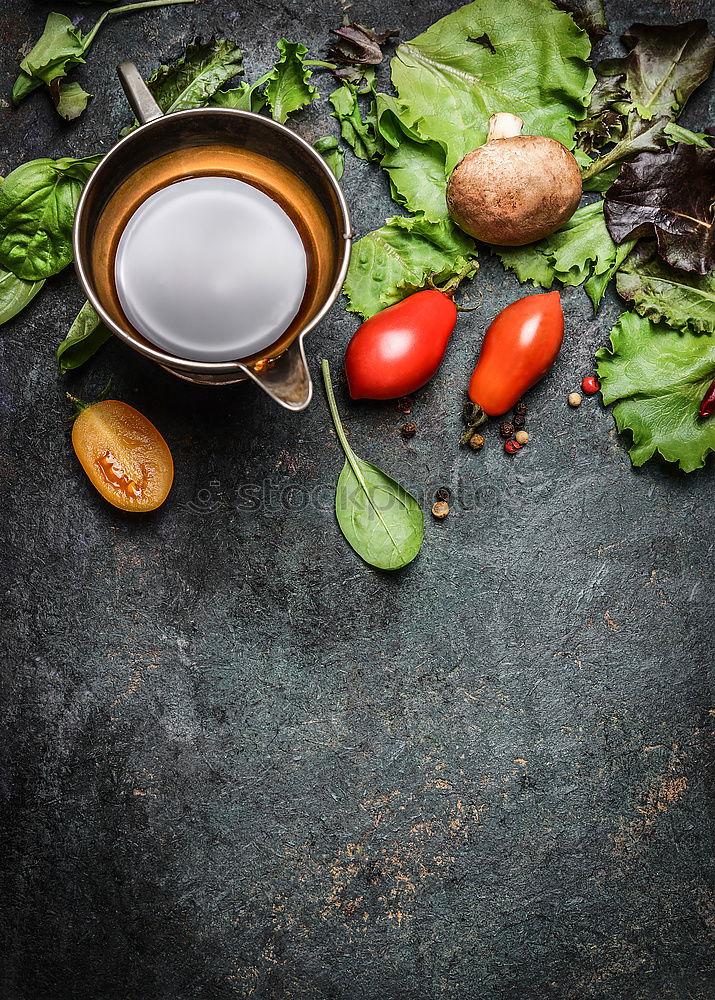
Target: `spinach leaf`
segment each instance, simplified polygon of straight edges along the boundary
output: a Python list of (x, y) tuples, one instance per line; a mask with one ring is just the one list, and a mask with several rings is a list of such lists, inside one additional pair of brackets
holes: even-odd
[(290, 114), (305, 107), (318, 98), (318, 92), (314, 85), (309, 83), (312, 73), (306, 64), (305, 57), (308, 51), (305, 45), (280, 39), (276, 45), (280, 53), (280, 58), (268, 75), (264, 95), (273, 119), (283, 124)]
[(315, 141), (313, 145), (316, 150), (321, 154), (335, 175), (336, 179), (340, 180), (344, 171), (345, 153), (335, 137), (330, 136), (326, 136)]
[(708, 453), (715, 450), (715, 419), (703, 420), (698, 417), (699, 404), (715, 377), (715, 337), (676, 332), (661, 323), (657, 325), (635, 313), (624, 313), (611, 331), (609, 347), (600, 348), (596, 356), (604, 404), (616, 403), (613, 413), (619, 431), (629, 430), (634, 441), (629, 451), (634, 466), (641, 466), (657, 452), (668, 462), (678, 463), (683, 471), (690, 472), (703, 466)]
[(702, 276), (672, 268), (658, 258), (656, 246), (653, 242), (640, 242), (629, 256), (616, 276), (616, 287), (620, 297), (632, 302), (638, 313), (656, 322), (664, 322), (675, 329), (697, 333), (715, 334), (715, 272)]
[[(12, 99), (16, 105), (41, 84), (49, 85), (62, 80), (70, 69), (85, 62), (85, 57), (104, 21), (112, 15), (154, 7), (196, 2), (193, 0), (143, 0), (139, 2), (126, 4), (106, 10), (99, 18), (91, 30), (86, 34), (75, 28), (71, 20), (62, 14), (52, 12), (48, 15), (42, 35), (25, 58), (20, 62), (20, 73), (13, 86)], [(53, 99), (58, 110), (62, 94), (58, 85), (54, 90)], [(79, 114), (86, 104), (78, 111), (77, 92), (72, 95), (73, 100), (72, 109)], [(68, 102), (69, 95), (65, 94), (65, 108)]]
[(329, 406), (335, 429), (346, 458), (336, 489), (335, 512), (341, 531), (350, 545), (365, 562), (382, 570), (395, 570), (404, 567), (419, 554), (424, 534), (424, 516), (415, 498), (403, 487), (375, 465), (357, 457), (348, 443), (337, 408), (332, 385), (328, 361), (323, 359), (322, 372)]
[(56, 109), (59, 115), (66, 120), (74, 120), (82, 114), (86, 107), (89, 99), (92, 95), (85, 91), (78, 82), (62, 83), (57, 79), (50, 84), (50, 89)]
[(44, 281), (27, 281), (18, 277), (10, 271), (0, 268), (0, 326), (13, 318), (32, 301), (44, 285)]
[(679, 143), (667, 151), (658, 153), (644, 152), (631, 162), (624, 165), (617, 179), (607, 192), (605, 203), (605, 220), (610, 234), (616, 242), (656, 234), (659, 255), (672, 266), (704, 274), (715, 268), (715, 150)]
[(348, 300), (348, 309), (368, 318), (387, 306), (396, 303), (413, 291), (423, 288), (430, 274), (437, 281), (443, 281), (461, 273), (466, 278), (477, 270), (475, 242), (449, 221), (432, 223), (420, 217), (410, 218), (396, 216), (387, 219), (383, 227), (370, 233), (354, 244), (346, 281), (343, 290)]
[(72, 324), (66, 336), (59, 346), (57, 352), (57, 359), (60, 370), (63, 374), (79, 367), (87, 361), (112, 335), (111, 331), (106, 327), (90, 303), (85, 302)]
[(233, 77), (243, 72), (243, 58), (241, 50), (231, 41), (213, 38), (205, 43), (197, 40), (187, 46), (184, 56), (172, 64), (159, 67), (147, 81), (147, 86), (162, 110), (167, 113), (205, 106), (212, 100), (216, 100), (216, 92)]
[(76, 207), (83, 185), (91, 172), (100, 160), (101, 155), (80, 159), (63, 158), (56, 160), (42, 158), (27, 162), (11, 172), (0, 187), (0, 264), (25, 280), (42, 280), (62, 270), (72, 259), (72, 229)]

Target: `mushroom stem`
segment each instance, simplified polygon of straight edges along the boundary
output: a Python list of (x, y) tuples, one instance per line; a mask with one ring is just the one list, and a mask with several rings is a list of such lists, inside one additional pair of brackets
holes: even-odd
[(517, 115), (509, 113), (496, 113), (489, 118), (489, 129), (487, 138), (487, 142), (497, 139), (513, 138), (520, 135), (523, 125), (523, 120)]

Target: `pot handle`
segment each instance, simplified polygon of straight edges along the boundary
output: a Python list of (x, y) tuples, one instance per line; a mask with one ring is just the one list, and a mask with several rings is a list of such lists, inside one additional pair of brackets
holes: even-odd
[(285, 408), (294, 411), (300, 411), (309, 405), (312, 395), (312, 382), (306, 362), (302, 337), (298, 337), (274, 362), (259, 370), (247, 365), (241, 365), (241, 369), (247, 377), (254, 382), (275, 401)]
[(145, 124), (163, 116), (163, 112), (155, 100), (134, 63), (130, 61), (124, 61), (117, 66), (117, 71), (120, 81), (129, 103), (140, 124)]

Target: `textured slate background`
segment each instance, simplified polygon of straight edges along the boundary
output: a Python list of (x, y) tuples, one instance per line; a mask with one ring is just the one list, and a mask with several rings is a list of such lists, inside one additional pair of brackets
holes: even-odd
[[(309, 411), (290, 417), (249, 386), (210, 391), (182, 384), (115, 342), (68, 381), (57, 376), (53, 351), (82, 300), (73, 275), (55, 279), (25, 314), (2, 331), (5, 666), (2, 672), (2, 810), (0, 995), (6, 1000), (235, 998), (367, 998), (702, 1000), (714, 994), (711, 795), (706, 740), (712, 721), (712, 468), (686, 478), (658, 463), (634, 472), (608, 413), (593, 399), (575, 413), (564, 405), (620, 310), (612, 296), (595, 321), (581, 289), (564, 292), (569, 332), (555, 371), (530, 395), (532, 445), (509, 461), (493, 433), (480, 456), (457, 448), (462, 392), (486, 322), (520, 292), (515, 279), (483, 255), (481, 310), (461, 319), (446, 363), (414, 407), (418, 436), (405, 444), (393, 405), (352, 404), (339, 392), (354, 446), (426, 498), (444, 484), (453, 490), (453, 513), (444, 523), (429, 522), (420, 559), (400, 575), (382, 575), (363, 565), (341, 539), (330, 507), (341, 460), (320, 389)], [(16, 111), (0, 108), (0, 173), (31, 157), (107, 150), (128, 115), (112, 66), (132, 56), (146, 73), (198, 33), (233, 36), (245, 49), (248, 80), (269, 67), (279, 35), (309, 41), (317, 54), (344, 12), (412, 36), (454, 6), (434, 0), (394, 3), (233, 3), (220, 1), (126, 16), (107, 26), (77, 78), (98, 95), (78, 124), (61, 125), (40, 93)], [(154, 516), (126, 517), (100, 501), (69, 447), (65, 388), (90, 396), (112, 375), (115, 396), (136, 404), (165, 432), (178, 470), (171, 500)], [(89, 25), (98, 9), (20, 1), (1, 4), (2, 94), (7, 95), (20, 50), (38, 35), (47, 8), (68, 11)], [(394, 210), (378, 170), (350, 159), (344, 182), (360, 234)], [(705, 2), (610, 4), (615, 31), (636, 20), (674, 22), (706, 12)], [(336, 368), (355, 323), (340, 304), (308, 344), (314, 375), (324, 355)], [(323, 105), (295, 122), (311, 140), (334, 128)], [(707, 124), (708, 93), (699, 93), (686, 122)]]

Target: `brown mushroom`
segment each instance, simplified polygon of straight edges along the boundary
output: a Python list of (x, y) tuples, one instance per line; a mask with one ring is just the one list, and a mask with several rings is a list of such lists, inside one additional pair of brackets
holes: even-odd
[(504, 246), (520, 246), (547, 236), (564, 224), (574, 213), (582, 194), (581, 174), (574, 156), (558, 141), (543, 136), (521, 135), (522, 119), (510, 113), (498, 113), (490, 118), (487, 142), (463, 157), (453, 170), (447, 186), (447, 206), (454, 221), (466, 233), (487, 243)]

